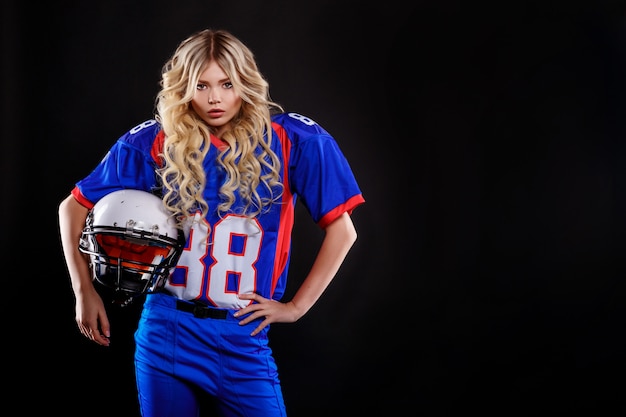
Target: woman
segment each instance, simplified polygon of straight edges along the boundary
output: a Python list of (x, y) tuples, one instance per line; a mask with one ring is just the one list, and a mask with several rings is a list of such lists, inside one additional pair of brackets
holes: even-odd
[[(201, 393), (210, 394), (223, 416), (286, 416), (277, 368), (267, 339), (270, 323), (293, 323), (309, 311), (333, 279), (357, 237), (350, 213), (365, 201), (349, 165), (332, 136), (310, 118), (294, 113), (284, 113), (280, 105), (270, 99), (268, 84), (259, 71), (252, 52), (232, 34), (222, 30), (202, 30), (183, 41), (163, 67), (160, 91), (156, 99), (156, 117), (138, 125), (119, 138), (98, 166), (79, 182), (59, 206), (60, 236), (76, 301), (76, 321), (82, 334), (100, 345), (109, 346), (110, 326), (105, 305), (94, 283), (89, 259), (78, 248), (89, 212), (102, 198), (118, 190), (135, 189), (156, 194), (187, 237), (186, 248), (164, 286), (146, 296), (135, 336), (135, 365), (139, 402), (142, 416), (198, 416)], [(313, 265), (291, 300), (281, 301), (286, 285), (296, 198), (303, 202), (313, 219), (326, 232)], [(194, 314), (196, 306), (215, 314)]]

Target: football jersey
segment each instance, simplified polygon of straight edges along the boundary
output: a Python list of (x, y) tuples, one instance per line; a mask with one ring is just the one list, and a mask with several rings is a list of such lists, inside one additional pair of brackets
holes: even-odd
[[(237, 191), (235, 203), (228, 213), (219, 213), (216, 208), (220, 202), (219, 188), (226, 179), (226, 173), (216, 160), (225, 143), (211, 134), (209, 150), (203, 162), (206, 178), (206, 184), (203, 195), (209, 206), (209, 211), (204, 218), (198, 213), (188, 213), (194, 220), (190, 225), (184, 250), (164, 289), (181, 299), (199, 301), (215, 307), (232, 309), (245, 307), (251, 301), (238, 299), (238, 293), (255, 292), (266, 298), (280, 300), (285, 290), (291, 251), (291, 241), (296, 201), (299, 199), (316, 223), (323, 229), (345, 212), (350, 213), (365, 201), (350, 166), (334, 138), (324, 129), (310, 118), (294, 113), (282, 113), (272, 116), (272, 137), (270, 145), (281, 163), (281, 177), (284, 187), (281, 199), (253, 219), (238, 214), (242, 203)], [(165, 137), (157, 120), (148, 120), (133, 128), (120, 137), (90, 174), (76, 183), (72, 193), (81, 204), (91, 209), (99, 199), (111, 192), (122, 189), (138, 189), (160, 195), (160, 181), (156, 172), (162, 161), (161, 154)], [(269, 191), (262, 186), (257, 190), (262, 197), (270, 197)]]

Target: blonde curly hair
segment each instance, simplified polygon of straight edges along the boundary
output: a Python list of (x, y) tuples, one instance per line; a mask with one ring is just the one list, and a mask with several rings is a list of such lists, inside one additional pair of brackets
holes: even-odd
[[(204, 218), (210, 209), (203, 196), (206, 180), (202, 163), (211, 145), (210, 138), (211, 128), (194, 111), (191, 104), (200, 75), (212, 61), (216, 62), (228, 76), (235, 90), (242, 100), (241, 112), (232, 119), (226, 132), (220, 137), (228, 146), (219, 153), (218, 162), (225, 170), (227, 179), (219, 190), (221, 201), (216, 209), (220, 215), (231, 211), (237, 189), (244, 204), (238, 214), (252, 218), (263, 212), (270, 205), (280, 199), (284, 188), (280, 178), (280, 161), (270, 147), (272, 136), (270, 112), (283, 110), (281, 106), (270, 99), (268, 83), (260, 72), (250, 49), (228, 31), (206, 29), (192, 35), (180, 43), (172, 57), (163, 66), (159, 92), (156, 101), (156, 119), (162, 126), (165, 137), (162, 156), (165, 164), (158, 171), (163, 187), (164, 204), (182, 227), (188, 216), (199, 210)], [(268, 189), (269, 198), (262, 198), (258, 191), (260, 186)]]

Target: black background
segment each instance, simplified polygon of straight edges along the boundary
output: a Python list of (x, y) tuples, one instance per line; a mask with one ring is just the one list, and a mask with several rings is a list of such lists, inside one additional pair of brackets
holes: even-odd
[[(335, 280), (312, 310), (296, 324), (275, 324), (270, 332), (290, 416), (386, 415), (453, 416), (470, 414), (502, 416), (551, 415), (623, 415), (626, 362), (624, 258), (626, 231), (626, 18), (623, 2), (433, 2), (390, 0), (369, 6), (357, 1), (233, 1), (128, 2), (114, 1), (3, 2), (2, 24), (2, 177), (5, 375), (9, 384), (9, 402), (21, 414), (55, 411), (67, 416), (101, 415), (138, 416), (132, 359), (132, 334), (139, 308), (111, 309), (113, 346), (105, 349), (83, 339), (74, 322), (73, 299), (58, 237), (57, 207), (76, 181), (88, 173), (120, 134), (152, 115), (161, 66), (184, 37), (204, 27), (227, 28), (251, 47), (271, 87), (272, 97), (287, 108), (313, 118), (336, 137), (359, 181), (367, 203), (353, 212), (359, 238)], [(322, 234), (299, 207), (290, 278), (291, 292), (310, 266)]]

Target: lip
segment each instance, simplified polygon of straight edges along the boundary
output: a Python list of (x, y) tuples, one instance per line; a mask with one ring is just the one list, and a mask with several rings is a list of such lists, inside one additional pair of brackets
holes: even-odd
[(216, 109), (215, 109), (207, 112), (208, 115), (213, 118), (217, 118), (223, 116), (225, 112), (224, 110)]

